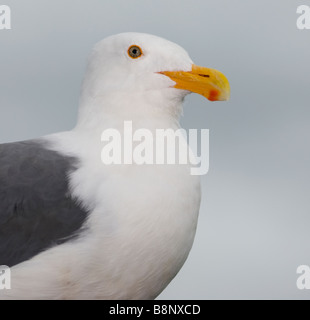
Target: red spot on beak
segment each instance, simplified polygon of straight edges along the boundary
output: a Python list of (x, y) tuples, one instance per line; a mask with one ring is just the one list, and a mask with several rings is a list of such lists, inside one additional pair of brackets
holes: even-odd
[(219, 95), (219, 91), (217, 90), (211, 90), (208, 98), (210, 101), (216, 101)]

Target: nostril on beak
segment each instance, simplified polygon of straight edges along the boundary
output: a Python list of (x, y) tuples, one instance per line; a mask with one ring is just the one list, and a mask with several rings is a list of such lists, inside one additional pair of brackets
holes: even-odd
[(200, 74), (199, 75), (199, 76), (207, 78), (210, 78), (210, 75)]

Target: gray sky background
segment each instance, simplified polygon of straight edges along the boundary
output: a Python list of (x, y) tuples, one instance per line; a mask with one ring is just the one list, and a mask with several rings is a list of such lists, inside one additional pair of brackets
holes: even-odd
[(185, 0), (127, 1), (71, 0), (61, 1), (31, 0), (23, 1), (3, 0), (12, 10), (12, 31), (0, 31), (0, 143), (32, 138), (55, 132), (71, 129), (75, 123), (79, 92), (88, 54), (95, 43), (108, 35), (128, 31), (146, 32), (164, 37), (181, 45), (188, 51), (196, 64), (221, 70), (230, 80), (232, 97), (228, 103), (212, 103), (194, 94), (187, 98), (182, 123), (185, 128), (210, 128), (210, 173), (202, 178), (203, 194), (199, 225), (193, 249), (183, 269), (159, 298), (168, 299), (310, 299), (310, 291), (299, 291), (296, 286), (296, 268), (302, 264), (310, 265), (310, 202), (309, 197), (310, 165), (310, 105), (309, 101), (310, 81), (310, 30), (297, 30), (297, 6), (303, 4), (310, 5), (310, 1), (286, 0)]

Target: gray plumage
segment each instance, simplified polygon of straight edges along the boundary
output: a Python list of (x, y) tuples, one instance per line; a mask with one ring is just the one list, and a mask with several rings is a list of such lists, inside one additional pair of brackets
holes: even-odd
[(68, 182), (68, 174), (78, 167), (78, 159), (64, 156), (55, 151), (49, 150), (44, 146), (44, 139), (41, 140), (0, 144), (0, 265), (12, 266), (29, 259), (48, 248), (66, 242), (76, 235), (81, 228), (87, 217), (87, 212), (71, 197)]

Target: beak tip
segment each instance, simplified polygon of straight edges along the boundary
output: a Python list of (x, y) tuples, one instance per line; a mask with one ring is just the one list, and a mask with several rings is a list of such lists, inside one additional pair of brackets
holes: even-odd
[(209, 96), (206, 96), (208, 100), (213, 102), (216, 101), (228, 101), (230, 98), (230, 92), (222, 92), (218, 90), (211, 90), (208, 95)]

